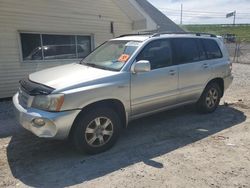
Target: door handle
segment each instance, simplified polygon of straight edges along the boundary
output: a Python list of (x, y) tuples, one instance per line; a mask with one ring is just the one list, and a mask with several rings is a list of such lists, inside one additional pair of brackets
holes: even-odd
[(170, 75), (175, 75), (176, 71), (174, 70), (170, 70), (169, 73), (170, 71)]
[(203, 63), (203, 68), (206, 69), (208, 68), (208, 64), (206, 62), (204, 65)]

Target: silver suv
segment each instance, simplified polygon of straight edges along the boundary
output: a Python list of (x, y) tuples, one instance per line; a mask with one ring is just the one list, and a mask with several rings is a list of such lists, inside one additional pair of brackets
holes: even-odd
[(128, 122), (134, 119), (161, 111), (192, 103), (196, 104), (199, 111), (205, 113), (211, 113), (216, 109), (224, 92), (232, 82), (233, 78), (231, 72), (232, 68), (227, 51), (222, 41), (213, 35), (207, 34), (175, 33), (177, 34), (159, 33), (152, 35), (126, 35), (110, 40), (99, 47), (79, 63), (70, 64), (56, 67), (34, 73), (21, 80), (19, 90), (13, 99), (19, 122), (25, 128), (40, 137), (60, 139), (70, 138), (77, 150), (89, 153), (98, 153), (107, 150), (115, 143), (122, 128), (127, 126)]

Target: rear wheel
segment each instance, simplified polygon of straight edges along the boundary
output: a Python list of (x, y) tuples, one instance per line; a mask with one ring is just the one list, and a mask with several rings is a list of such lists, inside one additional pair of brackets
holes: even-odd
[(80, 114), (75, 123), (72, 137), (74, 146), (78, 151), (93, 154), (99, 153), (105, 151), (110, 148), (114, 145), (119, 135), (119, 132), (121, 127), (121, 123), (119, 117), (112, 109), (108, 108), (100, 108), (96, 109), (93, 109), (85, 113)]
[(220, 87), (217, 83), (214, 82), (207, 85), (202, 94), (197, 104), (198, 110), (201, 112), (206, 113), (210, 113), (214, 111), (215, 111), (218, 106), (222, 95), (222, 91)]

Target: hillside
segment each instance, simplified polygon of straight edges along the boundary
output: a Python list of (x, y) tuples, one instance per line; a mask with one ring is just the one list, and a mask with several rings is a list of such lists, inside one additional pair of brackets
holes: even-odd
[(232, 26), (234, 25), (183, 25), (182, 28), (188, 31), (195, 32), (206, 32), (218, 35), (222, 35), (228, 33), (234, 34), (236, 35), (238, 40), (250, 42), (250, 24), (244, 25), (239, 24), (239, 25)]

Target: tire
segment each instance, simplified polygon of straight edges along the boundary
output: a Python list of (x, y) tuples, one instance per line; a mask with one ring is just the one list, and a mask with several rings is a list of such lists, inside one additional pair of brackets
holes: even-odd
[(113, 109), (102, 107), (96, 109), (92, 108), (92, 109), (86, 112), (80, 113), (73, 125), (72, 140), (75, 147), (79, 152), (84, 153), (91, 154), (95, 154), (103, 152), (109, 149), (114, 145), (118, 138), (121, 127), (121, 122), (119, 117)]
[(216, 82), (211, 82), (213, 83), (208, 84), (204, 90), (198, 102), (197, 103), (197, 108), (199, 112), (204, 113), (210, 113), (214, 112), (217, 108), (220, 102), (220, 100), (222, 96), (222, 91), (220, 87)]

